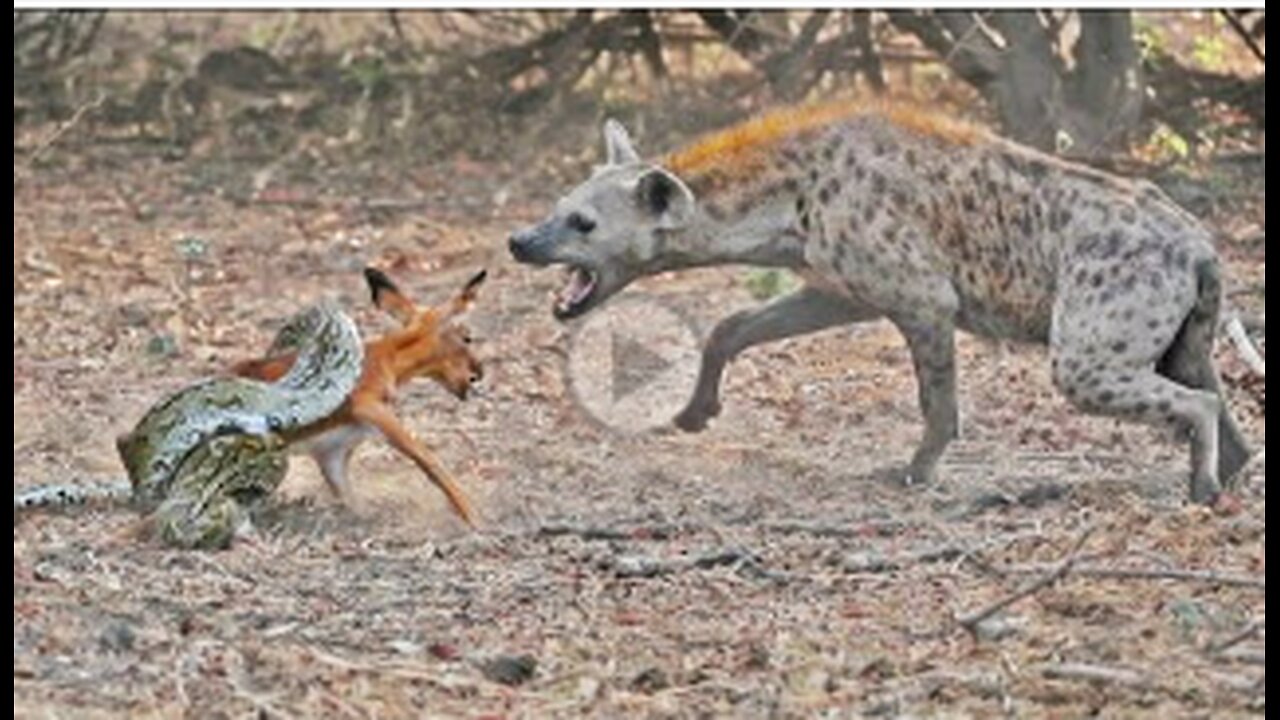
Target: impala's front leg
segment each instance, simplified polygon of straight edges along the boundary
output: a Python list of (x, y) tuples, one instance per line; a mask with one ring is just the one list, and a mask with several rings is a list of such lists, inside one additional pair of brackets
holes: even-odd
[(763, 306), (738, 312), (720, 321), (713, 330), (704, 350), (694, 393), (684, 409), (675, 418), (675, 424), (684, 431), (695, 432), (705, 429), (708, 420), (719, 414), (721, 408), (719, 397), (721, 380), (727, 363), (746, 349), (756, 345), (815, 332), (837, 325), (871, 320), (881, 316), (879, 312), (855, 300), (813, 287), (805, 287), (788, 295), (776, 299)]
[(382, 402), (353, 402), (353, 415), (359, 420), (377, 428), (393, 447), (414, 461), (427, 476), (447, 497), (455, 513), (471, 527), (475, 527), (474, 514), (464, 493), (438, 459), (425, 447), (418, 442), (399, 421), (389, 407)]

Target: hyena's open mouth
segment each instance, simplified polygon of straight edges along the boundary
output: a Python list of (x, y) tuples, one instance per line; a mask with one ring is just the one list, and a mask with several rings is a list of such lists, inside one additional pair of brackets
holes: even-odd
[(597, 273), (583, 266), (569, 266), (567, 283), (558, 294), (553, 310), (554, 315), (559, 319), (566, 319), (574, 317), (582, 313), (593, 303), (599, 283), (599, 277)]

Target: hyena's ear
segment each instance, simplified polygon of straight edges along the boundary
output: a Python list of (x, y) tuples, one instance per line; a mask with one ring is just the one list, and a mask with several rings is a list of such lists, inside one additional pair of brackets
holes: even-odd
[(692, 192), (685, 183), (673, 174), (661, 168), (654, 168), (640, 177), (635, 190), (637, 203), (641, 209), (656, 218), (660, 227), (671, 229), (682, 227), (692, 219), (695, 208), (695, 199)]
[(365, 267), (364, 276), (369, 287), (374, 305), (392, 317), (403, 325), (407, 325), (411, 323), (416, 313), (415, 305), (404, 295), (385, 273), (375, 268)]
[(483, 269), (470, 278), (458, 295), (454, 297), (450, 303), (450, 315), (456, 315), (466, 311), (475, 300), (480, 287), (487, 277), (487, 269)]
[(615, 119), (609, 118), (605, 122), (603, 131), (607, 150), (607, 164), (614, 165), (632, 163), (640, 160), (627, 131), (623, 125)]

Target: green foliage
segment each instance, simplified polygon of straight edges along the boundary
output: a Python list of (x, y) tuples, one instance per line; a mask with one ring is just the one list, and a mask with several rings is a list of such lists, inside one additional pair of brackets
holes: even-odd
[(360, 87), (363, 92), (371, 95), (386, 88), (391, 83), (391, 73), (384, 59), (380, 56), (364, 56), (355, 59), (343, 69), (346, 78)]
[(1207, 70), (1219, 71), (1225, 67), (1228, 48), (1225, 39), (1220, 35), (1207, 36), (1203, 35), (1196, 37), (1193, 41), (1192, 57), (1197, 64)]
[(753, 298), (757, 300), (767, 300), (789, 292), (799, 287), (799, 282), (792, 274), (784, 270), (770, 268), (768, 269), (755, 269), (748, 271), (744, 283)]
[(1148, 61), (1161, 56), (1167, 54), (1167, 42), (1163, 30), (1148, 17), (1142, 14), (1134, 14), (1134, 27), (1135, 41), (1138, 47), (1143, 61)]
[(1153, 132), (1149, 140), (1150, 144), (1157, 150), (1158, 154), (1164, 158), (1179, 161), (1185, 161), (1190, 155), (1190, 145), (1187, 139), (1166, 125), (1160, 124)]

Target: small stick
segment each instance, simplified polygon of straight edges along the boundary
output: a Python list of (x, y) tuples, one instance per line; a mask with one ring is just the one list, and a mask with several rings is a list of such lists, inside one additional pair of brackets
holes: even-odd
[[(1121, 568), (1080, 565), (1073, 569), (1074, 574), (1085, 577), (1120, 579), (1177, 580), (1265, 590), (1265, 579), (1242, 575), (1218, 573), (1210, 571), (1188, 570), (1173, 568), (1166, 569), (1154, 568)], [(1004, 569), (1006, 572), (1019, 573), (1044, 572), (1045, 566), (1019, 566)]]
[(803, 534), (821, 538), (861, 538), (870, 535), (882, 536), (895, 534), (901, 531), (908, 524), (898, 520), (874, 520), (862, 521), (845, 525), (830, 525), (792, 520), (766, 524), (764, 530), (784, 534)]
[(1020, 600), (1038, 592), (1065, 577), (1079, 559), (1080, 551), (1095, 529), (1091, 524), (1078, 538), (1065, 559), (1060, 562), (1048, 573), (1011, 594), (975, 612), (955, 618), (957, 623), (971, 632), (975, 632), (978, 624)]
[(1151, 682), (1146, 675), (1133, 670), (1082, 663), (1045, 664), (1040, 670), (1046, 679), (1067, 680), (1076, 680), (1099, 683), (1113, 684), (1143, 688), (1151, 686)]
[(659, 524), (622, 529), (598, 526), (581, 526), (559, 523), (550, 523), (539, 527), (537, 534), (542, 537), (576, 536), (588, 541), (611, 540), (619, 541), (645, 539), (666, 540), (681, 532), (679, 527), (668, 524)]
[(40, 158), (47, 151), (72, 128), (78, 124), (88, 113), (101, 107), (107, 99), (107, 95), (99, 89), (95, 99), (80, 106), (69, 119), (58, 127), (36, 146), (28, 162), (28, 166), (34, 165)]
[(1229, 319), (1225, 325), (1226, 332), (1248, 368), (1259, 377), (1265, 378), (1265, 359), (1261, 356), (1256, 347), (1249, 338), (1240, 318), (1237, 314)]
[(1245, 626), (1241, 631), (1217, 643), (1211, 643), (1207, 649), (1209, 653), (1220, 654), (1233, 647), (1241, 643), (1254, 637), (1265, 625), (1257, 621), (1252, 621)]
[(1230, 652), (1224, 653), (1220, 656), (1226, 659), (1245, 664), (1265, 667), (1266, 663), (1265, 655), (1265, 651), (1240, 649)]
[(1225, 9), (1220, 11), (1237, 34), (1244, 42), (1255, 57), (1265, 66), (1265, 53), (1261, 48), (1255, 39), (1244, 26), (1237, 15), (1230, 9)]

